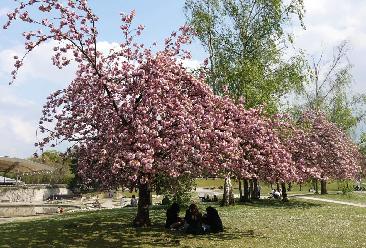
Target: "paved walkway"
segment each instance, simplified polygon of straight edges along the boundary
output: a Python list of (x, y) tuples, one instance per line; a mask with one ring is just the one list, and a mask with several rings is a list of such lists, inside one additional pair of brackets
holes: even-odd
[(319, 201), (331, 203), (346, 205), (351, 206), (362, 207), (366, 208), (366, 206), (365, 204), (361, 204), (357, 203), (347, 202), (335, 200), (319, 198), (315, 197), (305, 196), (296, 196), (294, 197), (299, 198), (309, 200)]

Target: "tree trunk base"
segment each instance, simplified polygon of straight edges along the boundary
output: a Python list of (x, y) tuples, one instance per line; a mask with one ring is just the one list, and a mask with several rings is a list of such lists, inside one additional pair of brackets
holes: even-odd
[(322, 195), (327, 194), (327, 184), (326, 180), (321, 180), (321, 193)]
[(282, 193), (282, 202), (287, 202), (289, 201), (286, 188), (286, 184), (285, 183), (281, 183)]
[(138, 217), (137, 215), (133, 221), (133, 226), (136, 227), (147, 227), (151, 226), (151, 222), (149, 218), (149, 217), (144, 216), (142, 215), (138, 215)]
[(139, 186), (139, 196), (138, 203), (137, 214), (135, 218), (132, 223), (134, 227), (146, 227), (151, 225), (151, 222), (149, 216), (150, 196), (150, 188), (148, 184), (144, 184)]
[(222, 202), (222, 206), (225, 206), (234, 205), (235, 203), (233, 191), (233, 188), (231, 182), (230, 176), (229, 175), (225, 177), (224, 189), (224, 193)]
[(252, 199), (255, 200), (259, 200), (260, 198), (260, 192), (259, 187), (258, 180), (259, 179), (255, 178), (253, 180), (253, 192)]
[(250, 202), (250, 198), (249, 183), (248, 179), (244, 179), (243, 181), (244, 183), (244, 187), (243, 192), (244, 194), (243, 193), (243, 198), (242, 202)]

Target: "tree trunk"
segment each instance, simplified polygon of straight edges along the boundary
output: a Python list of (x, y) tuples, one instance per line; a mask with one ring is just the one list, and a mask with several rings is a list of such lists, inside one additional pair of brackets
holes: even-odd
[(253, 194), (252, 199), (257, 199), (255, 200), (259, 199), (259, 193), (258, 182), (257, 178), (255, 178), (251, 181), (253, 181)]
[(302, 184), (300, 182), (299, 187), (299, 191), (302, 191)]
[(287, 202), (288, 202), (288, 198), (286, 188), (286, 183), (281, 183), (282, 193), (282, 201)]
[(250, 198), (250, 199), (254, 199), (254, 190), (253, 183), (253, 179), (250, 179), (249, 182), (249, 190), (250, 194), (249, 192)]
[(248, 179), (244, 179), (243, 182), (244, 180), (244, 195), (243, 200), (244, 202), (248, 202), (250, 197), (249, 190), (249, 184)]
[(277, 181), (276, 186), (276, 188), (279, 193), (280, 191), (280, 185)]
[(327, 181), (325, 180), (321, 180), (321, 194), (327, 194)]
[(315, 194), (319, 194), (318, 187), (318, 180), (317, 179), (313, 179), (314, 188), (315, 190)]
[(136, 227), (143, 227), (150, 226), (151, 222), (149, 216), (150, 196), (150, 188), (149, 184), (145, 184), (139, 185), (139, 192), (138, 207), (137, 214), (132, 224)]
[(288, 184), (288, 191), (290, 192), (292, 189), (292, 183), (290, 181)]
[(233, 205), (234, 203), (234, 197), (233, 190), (231, 182), (230, 175), (228, 175), (225, 177), (224, 188), (224, 193), (223, 198), (222, 205), (225, 206)]
[(239, 195), (240, 197), (239, 198), (241, 203), (243, 201), (243, 197), (242, 182), (240, 178), (238, 179), (239, 185)]
[(150, 188), (149, 193), (149, 206), (152, 206), (153, 204), (152, 197), (152, 193)]

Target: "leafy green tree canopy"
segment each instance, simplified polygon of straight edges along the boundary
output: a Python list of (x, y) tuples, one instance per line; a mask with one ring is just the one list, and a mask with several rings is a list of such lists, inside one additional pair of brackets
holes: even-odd
[(253, 107), (264, 104), (267, 110), (276, 111), (280, 97), (292, 90), (300, 88), (303, 81), (302, 74), (303, 62), (301, 54), (284, 59), (284, 53), (292, 42), (292, 36), (286, 29), (292, 22), (295, 15), (302, 26), (304, 13), (303, 0), (293, 0), (291, 2), (276, 0), (187, 0), (185, 6), (186, 15), (189, 23), (195, 30), (198, 38), (208, 53), (209, 73), (208, 82), (217, 94), (227, 93), (235, 100), (243, 99), (246, 107)]

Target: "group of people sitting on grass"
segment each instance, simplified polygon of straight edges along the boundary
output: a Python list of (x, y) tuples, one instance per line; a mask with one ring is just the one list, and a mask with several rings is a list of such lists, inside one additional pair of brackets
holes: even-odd
[(189, 234), (196, 234), (194, 235), (209, 233), (214, 233), (223, 232), (223, 227), (222, 222), (216, 209), (210, 206), (206, 208), (206, 212), (203, 216), (200, 212), (196, 204), (191, 204), (187, 210), (184, 218), (179, 217), (180, 207), (178, 203), (174, 203), (167, 209), (166, 216), (166, 222), (165, 227), (174, 230), (182, 230)]
[(213, 196), (213, 198), (209, 198), (211, 197), (207, 194), (205, 194), (207, 195), (201, 198), (202, 202), (218, 202), (218, 199), (216, 195)]
[(273, 189), (272, 190), (270, 194), (269, 198), (280, 199), (282, 195), (282, 192), (276, 189), (277, 190)]

